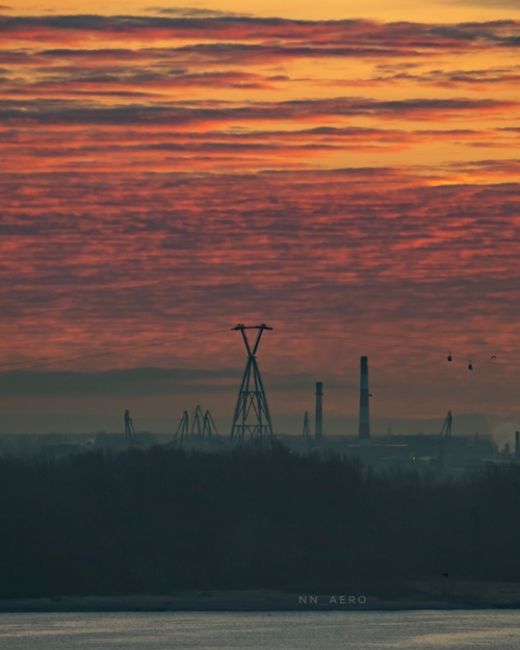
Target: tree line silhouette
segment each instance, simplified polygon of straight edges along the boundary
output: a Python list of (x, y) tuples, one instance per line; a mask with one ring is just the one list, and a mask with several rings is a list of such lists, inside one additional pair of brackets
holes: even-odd
[(94, 451), (62, 458), (0, 459), (0, 598), (69, 595), (161, 594), (190, 589), (219, 589), (268, 588), (320, 593), (399, 592), (407, 580), (445, 576), (468, 579), (520, 581), (519, 547), (520, 467), (512, 466), (494, 467), (457, 479), (407, 471), (374, 472), (354, 461), (335, 457), (300, 456), (282, 447), (261, 449), (245, 446), (229, 453), (201, 453), (172, 448), (132, 449), (119, 453)]

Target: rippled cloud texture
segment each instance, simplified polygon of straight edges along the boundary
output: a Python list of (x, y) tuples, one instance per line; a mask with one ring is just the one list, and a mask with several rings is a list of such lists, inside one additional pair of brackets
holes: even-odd
[[(369, 18), (322, 19), (257, 16), (253, 1), (246, 16), (227, 8), (146, 6), (93, 13), (80, 3), (65, 11), (0, 7), (0, 234), (1, 352), (0, 403), (10, 430), (86, 429), (80, 420), (101, 428), (129, 404), (143, 425), (171, 431), (181, 411), (204, 399), (226, 430), (243, 361), (240, 339), (228, 328), (237, 322), (269, 321), (276, 329), (267, 335), (260, 356), (278, 429), (298, 432), (303, 411), (312, 408), (314, 380), (324, 380), (331, 432), (349, 431), (357, 408), (356, 383), (360, 353), (370, 355), (374, 413), (380, 423), (442, 419), (446, 410), (504, 417), (519, 426), (519, 275), (520, 22), (517, 15), (485, 21), (473, 21), (469, 2), (465, 22), (442, 21), (444, 3), (432, 2), (431, 17), (423, 22), (381, 21)], [(446, 364), (446, 353), (453, 352), (457, 363)]]

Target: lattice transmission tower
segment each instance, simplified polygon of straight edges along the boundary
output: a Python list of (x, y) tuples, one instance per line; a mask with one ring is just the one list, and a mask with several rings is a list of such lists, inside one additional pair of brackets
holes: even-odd
[[(271, 441), (273, 434), (272, 423), (265, 392), (256, 356), (264, 330), (274, 329), (265, 324), (250, 326), (239, 324), (231, 329), (241, 333), (247, 354), (247, 360), (240, 387), (230, 436), (234, 439), (242, 439), (246, 436), (257, 438), (267, 438)], [(257, 330), (256, 338), (253, 344), (249, 341), (246, 330)]]

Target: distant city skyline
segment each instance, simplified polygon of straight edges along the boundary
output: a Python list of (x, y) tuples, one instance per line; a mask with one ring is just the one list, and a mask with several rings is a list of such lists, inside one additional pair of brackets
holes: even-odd
[[(90, 433), (123, 431), (123, 410), (130, 408), (137, 430), (164, 434), (175, 432), (184, 410), (192, 412), (197, 404), (209, 409), (217, 422), (219, 433), (225, 436), (229, 434), (242, 369), (230, 369), (211, 373), (204, 370), (189, 370), (161, 368), (133, 368), (95, 372), (62, 371), (9, 373), (0, 376), (0, 390), (10, 408), (4, 411), (0, 433)], [(371, 411), (371, 428), (373, 435), (439, 434), (446, 414), (439, 396), (439, 410), (431, 413), (417, 411), (413, 406), (417, 391), (411, 386), (393, 386), (371, 381)], [(312, 413), (311, 434), (314, 437), (314, 385), (310, 377), (300, 376), (273, 377), (269, 372), (264, 374), (275, 434), (302, 435), (304, 410)], [(358, 435), (359, 384), (331, 380), (325, 383), (324, 435)], [(499, 445), (511, 442), (518, 420), (506, 415), (490, 415), (478, 410), (478, 405), (472, 412), (455, 411), (454, 435), (492, 435)], [(383, 412), (375, 397), (388, 404), (387, 392), (400, 400), (390, 414)], [(413, 407), (407, 413), (405, 404), (406, 395)], [(445, 403), (457, 401), (453, 398)]]

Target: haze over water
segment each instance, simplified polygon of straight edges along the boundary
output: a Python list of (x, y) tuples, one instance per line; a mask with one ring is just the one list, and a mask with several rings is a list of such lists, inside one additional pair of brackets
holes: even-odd
[(84, 613), (0, 614), (0, 647), (4, 650), (41, 650), (118, 648), (146, 650), (187, 650), (195, 648), (199, 650), (336, 650), (340, 648), (406, 648), (466, 650), (480, 648), (514, 649), (520, 647), (520, 614), (516, 611), (479, 610), (473, 611), (353, 612), (225, 613)]

